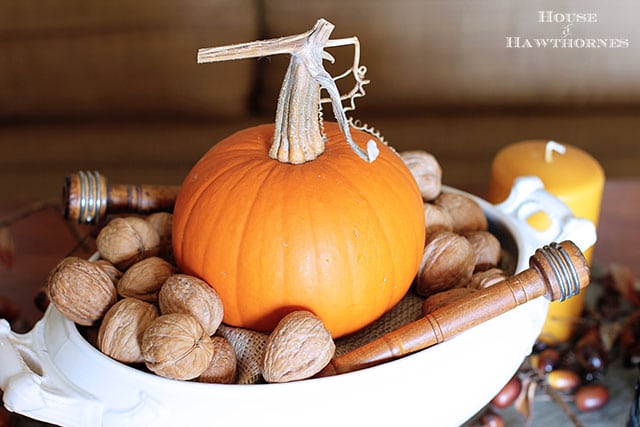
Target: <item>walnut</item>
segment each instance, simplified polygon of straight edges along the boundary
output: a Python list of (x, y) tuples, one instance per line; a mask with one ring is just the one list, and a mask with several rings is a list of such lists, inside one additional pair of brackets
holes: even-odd
[(492, 268), (482, 271), (478, 271), (473, 274), (467, 286), (478, 289), (482, 289), (491, 286), (508, 278), (508, 274), (503, 270), (499, 268)]
[(213, 356), (213, 345), (210, 337), (198, 321), (191, 315), (180, 313), (171, 313), (173, 314), (162, 315), (153, 320), (143, 333), (141, 343), (141, 351), (147, 368), (158, 375), (169, 378), (186, 380), (196, 378), (204, 372), (209, 365)]
[(90, 261), (77, 257), (70, 256), (65, 258), (58, 263), (49, 276), (48, 283), (48, 290), (50, 299), (58, 310), (66, 317), (80, 325), (89, 326), (103, 317), (107, 310), (116, 302), (117, 296), (115, 287), (110, 277), (101, 267)]
[(95, 260), (95, 264), (104, 270), (109, 276), (114, 284), (116, 286), (123, 273), (119, 270), (110, 262), (104, 259)]
[(449, 231), (453, 231), (453, 220), (447, 209), (429, 202), (424, 203), (424, 208), (426, 232), (427, 235), (441, 230)]
[(434, 204), (442, 207), (448, 211), (452, 218), (453, 222), (453, 231), (461, 234), (473, 231), (488, 230), (488, 223), (483, 211), (479, 204), (469, 197), (461, 194), (449, 192), (443, 192), (434, 200)]
[(440, 231), (430, 235), (427, 240), (419, 270), (416, 279), (416, 292), (423, 297), (451, 288), (464, 286), (471, 276), (475, 265), (475, 254), (471, 245), (467, 239), (460, 235), (449, 231)]
[(147, 327), (158, 315), (158, 310), (154, 305), (134, 298), (124, 298), (116, 303), (108, 310), (103, 319), (98, 332), (97, 346), (103, 353), (123, 363), (144, 363), (140, 348), (140, 343), (143, 332)]
[(115, 265), (118, 269), (125, 270), (134, 263), (148, 257), (157, 255), (159, 253), (160, 237), (155, 229), (150, 223), (143, 219), (138, 217), (131, 216), (129, 217), (119, 217), (112, 220), (103, 228), (99, 231), (96, 241), (97, 248), (102, 258), (106, 259)]
[(465, 287), (458, 288), (454, 288), (433, 294), (424, 300), (422, 306), (422, 312), (423, 316), (443, 306), (456, 303), (455, 301), (471, 293), (476, 291), (476, 289)]
[(164, 282), (175, 272), (175, 268), (170, 263), (163, 259), (153, 256), (137, 262), (127, 269), (118, 283), (117, 288), (118, 294), (123, 297), (133, 297), (147, 302), (156, 303), (158, 300), (158, 294)]
[(154, 228), (157, 231), (160, 238), (160, 250), (159, 255), (165, 259), (170, 260), (173, 258), (172, 253), (172, 224), (173, 214), (166, 212), (155, 212), (146, 217), (146, 219)]
[(485, 270), (490, 268), (497, 267), (500, 261), (502, 250), (500, 242), (493, 234), (487, 231), (472, 231), (474, 232), (465, 233), (464, 236), (470, 242), (474, 249), (476, 256), (476, 261), (475, 270), (478, 271)]
[(437, 197), (441, 190), (441, 183), (442, 171), (440, 166), (435, 157), (429, 153), (421, 150), (410, 150), (399, 153), (402, 160), (410, 171), (416, 182), (424, 201), (430, 201)]
[(222, 302), (216, 291), (212, 287), (202, 280), (192, 276), (181, 274), (176, 274), (167, 278), (160, 291), (158, 297), (158, 301), (160, 308), (161, 314), (180, 313), (188, 313), (195, 317), (202, 325), (205, 329), (208, 335), (213, 335), (221, 324), (224, 312)]
[(299, 310), (290, 313), (283, 318), (269, 336), (267, 340), (261, 366), (261, 372), (264, 379), (268, 382), (286, 382), (308, 378), (319, 372), (327, 365), (334, 355), (335, 351), (335, 345), (331, 335), (319, 318), (307, 311)]
[(229, 341), (223, 337), (217, 336), (212, 337), (213, 349), (213, 357), (208, 367), (198, 378), (199, 382), (226, 384), (231, 384), (235, 382), (237, 367), (237, 358), (233, 347)]
[(171, 241), (172, 225), (172, 214), (167, 212), (158, 212), (150, 214), (145, 218), (154, 228), (157, 231), (161, 241)]

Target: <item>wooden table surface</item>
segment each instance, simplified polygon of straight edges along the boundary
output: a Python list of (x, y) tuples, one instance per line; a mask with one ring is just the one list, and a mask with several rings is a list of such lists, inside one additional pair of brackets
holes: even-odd
[[(50, 270), (75, 247), (76, 241), (57, 211), (49, 210), (41, 212), (22, 220), (11, 227), (17, 252), (15, 263), (10, 270), (0, 265), (0, 296), (8, 297), (17, 303), (21, 311), (20, 320), (11, 326), (17, 331), (27, 331), (42, 314), (35, 306), (33, 299), (37, 291), (45, 284)], [(630, 267), (636, 277), (640, 279), (640, 179), (618, 179), (606, 181), (598, 230), (598, 239), (594, 253), (594, 263), (604, 266), (616, 263)], [(585, 414), (583, 422), (586, 427), (597, 426), (624, 425), (630, 404), (636, 375), (632, 370), (612, 369), (606, 376), (613, 394), (612, 399), (607, 406), (596, 413)], [(569, 425), (568, 420), (558, 409), (542, 402), (536, 410), (533, 426), (544, 426), (548, 427)], [(525, 425), (517, 416), (507, 414), (507, 425)], [(11, 212), (10, 207), (0, 205), (0, 217)], [(79, 250), (76, 255), (88, 257), (91, 252)], [(25, 419), (20, 425), (32, 425)]]

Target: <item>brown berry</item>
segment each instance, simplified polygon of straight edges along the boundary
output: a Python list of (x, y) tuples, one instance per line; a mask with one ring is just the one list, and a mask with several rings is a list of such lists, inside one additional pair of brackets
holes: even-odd
[(559, 367), (561, 360), (561, 355), (556, 349), (552, 348), (547, 348), (539, 352), (537, 356), (537, 366), (538, 370), (542, 373), (548, 373), (554, 370)]
[(579, 375), (575, 372), (571, 370), (565, 369), (557, 369), (552, 371), (547, 374), (546, 380), (549, 386), (557, 390), (566, 392), (570, 391), (574, 389), (580, 385), (580, 379)]
[(480, 427), (504, 427), (504, 421), (502, 417), (496, 412), (490, 409), (489, 409), (484, 412), (480, 418)]
[(522, 389), (522, 382), (518, 376), (513, 376), (501, 390), (493, 399), (490, 403), (495, 407), (501, 409), (506, 408), (513, 404), (520, 393)]
[(603, 407), (609, 400), (609, 394), (608, 390), (604, 385), (598, 384), (587, 384), (578, 388), (575, 395), (575, 400), (576, 406), (581, 412), (585, 412), (597, 410)]
[(592, 375), (606, 371), (608, 363), (608, 355), (600, 336), (598, 328), (590, 328), (582, 335), (575, 345), (574, 351), (577, 361), (587, 374)]

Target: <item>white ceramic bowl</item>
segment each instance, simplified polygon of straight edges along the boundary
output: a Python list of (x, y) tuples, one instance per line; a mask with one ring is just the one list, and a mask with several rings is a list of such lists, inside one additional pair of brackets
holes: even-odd
[[(4, 404), (8, 409), (36, 419), (68, 427), (129, 426), (276, 425), (280, 426), (321, 425), (402, 425), (459, 426), (482, 408), (514, 374), (530, 351), (543, 325), (548, 304), (545, 299), (539, 298), (473, 328), (448, 341), (393, 362), (342, 375), (281, 384), (237, 385), (220, 385), (178, 381), (158, 377), (121, 364), (100, 353), (82, 337), (73, 323), (65, 318), (51, 304), (41, 320), (26, 334), (14, 334), (5, 319), (0, 321), (0, 386), (4, 392)], [(527, 269), (529, 258), (537, 248), (553, 241), (573, 240), (582, 251), (595, 243), (595, 228), (590, 222), (574, 218), (564, 204), (544, 190), (538, 178), (526, 177), (516, 183), (509, 199), (497, 207), (470, 195), (482, 206), (494, 232), (500, 239), (504, 249), (512, 253), (517, 261), (516, 272)], [(535, 232), (524, 222), (528, 216), (541, 209), (553, 219), (553, 226), (544, 233)]]

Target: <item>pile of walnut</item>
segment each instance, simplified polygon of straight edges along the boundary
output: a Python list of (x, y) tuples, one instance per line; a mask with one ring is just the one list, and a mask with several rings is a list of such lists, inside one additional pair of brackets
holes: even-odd
[[(168, 213), (155, 213), (145, 218), (133, 216), (115, 218), (99, 231), (96, 242), (99, 260), (88, 260), (71, 256), (60, 261), (50, 274), (48, 281), (48, 297), (62, 315), (78, 324), (98, 333), (95, 340), (88, 338), (101, 352), (118, 361), (136, 367), (146, 367), (149, 371), (167, 378), (226, 384), (237, 382), (238, 359), (233, 344), (218, 331), (224, 327), (233, 334), (254, 332), (221, 325), (224, 312), (222, 302), (214, 289), (201, 279), (178, 272), (172, 262), (170, 234), (172, 215)], [(296, 311), (286, 316), (266, 339), (259, 368), (261, 376), (268, 382), (286, 382), (310, 377), (322, 369), (334, 355), (335, 345), (331, 336), (319, 319), (308, 311)]]
[(172, 215), (168, 213), (156, 213), (145, 219), (133, 216), (112, 219), (99, 233), (96, 242), (100, 259), (94, 261), (73, 257), (64, 258), (49, 275), (48, 288), (50, 300), (64, 316), (82, 326), (99, 326), (95, 346), (105, 354), (120, 362), (133, 365), (144, 363), (149, 370), (164, 377), (187, 380), (196, 378), (201, 382), (234, 383), (236, 372), (236, 358), (230, 343), (223, 338), (213, 336), (223, 320), (223, 305), (214, 289), (198, 278), (178, 273), (170, 260), (170, 232)]
[[(238, 351), (227, 338), (228, 331), (247, 331), (222, 325), (224, 307), (215, 289), (200, 279), (177, 272), (171, 256), (171, 213), (156, 213), (144, 218), (136, 216), (116, 217), (100, 230), (96, 242), (98, 255), (89, 260), (73, 257), (64, 258), (49, 275), (48, 290), (50, 300), (63, 315), (77, 324), (97, 329), (97, 337), (93, 343), (101, 352), (122, 363), (146, 369), (160, 376), (177, 379), (226, 384), (238, 382)], [(478, 204), (467, 196), (452, 192), (443, 192), (441, 186), (441, 169), (435, 158), (424, 151), (407, 151), (399, 154), (416, 180), (423, 196), (427, 234), (422, 262), (415, 281), (415, 292), (425, 298), (422, 309), (424, 314), (461, 296), (504, 279), (507, 273), (498, 268), (502, 251), (499, 241), (489, 232), (486, 217)], [(262, 342), (259, 371), (265, 382), (286, 382), (312, 377), (326, 366), (335, 354), (335, 343), (321, 320), (308, 311), (301, 310), (288, 314)]]
[(425, 247), (419, 271), (415, 283), (415, 292), (426, 298), (423, 305), (423, 315), (443, 305), (454, 302), (457, 298), (503, 280), (509, 275), (499, 267), (503, 253), (500, 242), (488, 229), (488, 222), (480, 205), (464, 194), (442, 191), (441, 181), (442, 171), (436, 159), (430, 154), (423, 151), (406, 151), (399, 154), (416, 180), (424, 201), (425, 221), (427, 229)]

